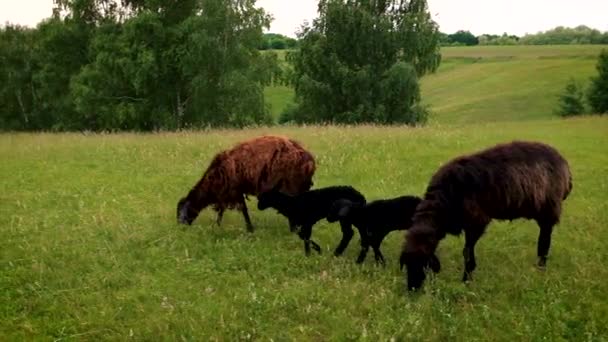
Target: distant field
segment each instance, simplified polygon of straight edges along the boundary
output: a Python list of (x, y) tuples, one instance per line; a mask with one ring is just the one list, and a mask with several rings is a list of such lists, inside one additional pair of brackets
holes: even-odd
[[(422, 88), (423, 101), (430, 104), (434, 114), (431, 118), (431, 123), (461, 123), (543, 119), (554, 117), (557, 97), (570, 77), (585, 85), (591, 75), (595, 74), (596, 57), (604, 46), (592, 45), (560, 45), (556, 46), (499, 46), (447, 47), (442, 49), (443, 62), (437, 73), (423, 77)], [(278, 89), (266, 89), (267, 99), (271, 106), (273, 114), (278, 115), (293, 96), (291, 89), (282, 87)]]
[(282, 111), (292, 100), (294, 93), (293, 89), (290, 87), (282, 85), (273, 85), (265, 88), (264, 93), (266, 102), (270, 105), (270, 110), (273, 117), (278, 120), (279, 117)]
[[(367, 340), (372, 341), (561, 341), (571, 340), (604, 341), (608, 339), (608, 248), (608, 117), (473, 124), (465, 126), (432, 125), (424, 128), (388, 127), (284, 127), (173, 133), (92, 135), (75, 134), (0, 134), (0, 341), (61, 340), (232, 341), (236, 340), (313, 341)], [(538, 272), (534, 266), (538, 228), (532, 221), (493, 223), (476, 248), (478, 265), (473, 282), (466, 286), (461, 283), (463, 238), (449, 237), (437, 249), (444, 269), (417, 295), (405, 294), (404, 277), (396, 262), (404, 234), (392, 232), (382, 246), (388, 267), (375, 267), (371, 255), (362, 267), (353, 263), (359, 249), (356, 235), (342, 258), (331, 256), (340, 236), (339, 226), (322, 221), (313, 229), (313, 239), (323, 247), (323, 254), (304, 257), (300, 240), (288, 231), (286, 220), (271, 211), (258, 212), (254, 197), (248, 202), (256, 232), (248, 235), (239, 213), (227, 213), (222, 227), (213, 226), (214, 216), (208, 209), (190, 228), (176, 225), (175, 204), (198, 179), (214, 153), (241, 140), (265, 133), (284, 134), (298, 139), (315, 154), (318, 164), (315, 187), (351, 183), (372, 199), (408, 194), (421, 194), (434, 171), (452, 157), (516, 138), (540, 140), (556, 146), (570, 162), (574, 177), (574, 191), (565, 203), (562, 222), (555, 230), (547, 272)]]
[(568, 79), (572, 78), (584, 85), (588, 84), (589, 77), (595, 74), (596, 57), (600, 50), (600, 46), (556, 46), (456, 47), (443, 49), (443, 62), (438, 72), (423, 78), (422, 85), (423, 100), (430, 105), (434, 114), (430, 121), (437, 123), (461, 123), (528, 120), (554, 117), (558, 94), (562, 91)]
[(603, 48), (608, 48), (606, 45), (519, 45), (515, 46), (484, 46), (462, 47), (445, 47), (441, 50), (443, 58), (462, 57), (507, 57), (511, 56), (517, 58), (536, 58), (559, 57), (582, 57), (589, 56), (596, 57)]

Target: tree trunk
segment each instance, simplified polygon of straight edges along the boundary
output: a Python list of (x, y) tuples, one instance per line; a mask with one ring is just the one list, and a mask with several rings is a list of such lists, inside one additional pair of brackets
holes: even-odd
[(29, 122), (29, 119), (23, 103), (20, 90), (16, 90), (15, 93), (16, 97), (20, 107), (23, 117), (26, 127)]
[(179, 89), (177, 89), (176, 92), (176, 109), (177, 123), (177, 127), (180, 128), (182, 127), (182, 120), (184, 113), (184, 108), (181, 99), (181, 95)]

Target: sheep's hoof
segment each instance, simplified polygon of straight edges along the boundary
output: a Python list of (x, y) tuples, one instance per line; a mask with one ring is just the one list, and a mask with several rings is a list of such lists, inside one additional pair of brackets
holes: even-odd
[(547, 257), (541, 257), (543, 256), (539, 257), (538, 256), (538, 260), (536, 266), (539, 270), (544, 271), (546, 270)]

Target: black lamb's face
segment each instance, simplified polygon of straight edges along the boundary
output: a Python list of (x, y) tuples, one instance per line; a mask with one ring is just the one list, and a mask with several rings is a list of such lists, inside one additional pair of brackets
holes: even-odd
[(270, 192), (265, 192), (260, 194), (258, 197), (258, 204), (257, 206), (259, 210), (264, 210), (273, 206), (273, 191), (268, 191)]
[(186, 198), (182, 198), (178, 203), (177, 208), (177, 219), (179, 224), (184, 224), (191, 225), (194, 220), (198, 215), (199, 211), (195, 210), (192, 205), (190, 201)]

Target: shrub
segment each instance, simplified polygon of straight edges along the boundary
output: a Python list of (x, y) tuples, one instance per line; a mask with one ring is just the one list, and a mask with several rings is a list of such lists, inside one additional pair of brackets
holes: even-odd
[(598, 62), (596, 68), (599, 76), (591, 78), (591, 83), (587, 97), (589, 103), (594, 113), (604, 114), (608, 112), (608, 50), (603, 49), (598, 58)]
[(585, 110), (583, 100), (584, 100), (583, 91), (582, 87), (576, 83), (574, 79), (570, 79), (566, 85), (562, 94), (559, 95), (559, 100), (558, 105), (557, 114), (561, 116), (572, 116), (584, 114)]

